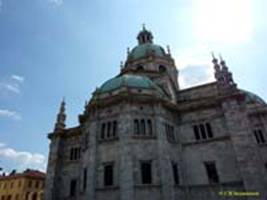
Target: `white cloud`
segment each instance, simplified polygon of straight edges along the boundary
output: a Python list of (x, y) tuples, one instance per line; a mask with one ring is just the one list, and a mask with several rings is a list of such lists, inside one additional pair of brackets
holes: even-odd
[(21, 83), (24, 82), (24, 77), (17, 75), (12, 75), (11, 77), (12, 79), (17, 81)]
[(62, 5), (64, 1), (65, 0), (49, 0), (50, 2), (55, 4), (58, 5)]
[(186, 88), (203, 84), (210, 82), (211, 82), (215, 79), (212, 77), (214, 77), (212, 68), (209, 64), (199, 63), (200, 64), (189, 65), (185, 68), (180, 71), (180, 72), (179, 80), (181, 88)]
[(224, 42), (230, 43), (245, 42), (249, 41), (252, 36), (253, 32), (253, 27), (252, 23), (253, 19), (252, 12), (252, 0), (195, 0), (193, 4), (193, 10), (194, 14), (193, 19), (194, 32), (199, 40), (209, 42)]
[(24, 78), (24, 77), (16, 75), (11, 75), (10, 77), (5, 80), (2, 80), (0, 83), (0, 93), (2, 90), (2, 92), (4, 91), (13, 93), (18, 94), (21, 92), (20, 88), (25, 79)]
[(177, 66), (180, 71), (179, 77), (179, 81), (181, 88), (185, 88), (202, 84), (210, 82), (214, 80), (213, 70), (212, 63), (212, 59), (210, 53), (210, 49), (206, 46), (201, 44), (187, 49), (180, 50), (181, 54), (177, 53), (174, 54), (177, 55), (175, 59), (177, 62)]
[(20, 120), (21, 118), (20, 114), (15, 111), (11, 111), (6, 109), (0, 109), (0, 118), (2, 117), (15, 119), (16, 120)]
[(38, 169), (42, 171), (45, 171), (46, 167), (46, 158), (44, 155), (37, 153), (33, 153), (25, 151), (19, 151), (12, 148), (5, 146), (7, 145), (4, 145), (0, 146), (0, 156), (1, 160), (5, 160), (14, 164), (14, 168), (18, 169), (19, 170), (24, 170), (27, 168)]
[(18, 84), (13, 84), (5, 83), (1, 83), (0, 86), (0, 88), (10, 91), (14, 93), (19, 94), (20, 92), (20, 88), (19, 90)]

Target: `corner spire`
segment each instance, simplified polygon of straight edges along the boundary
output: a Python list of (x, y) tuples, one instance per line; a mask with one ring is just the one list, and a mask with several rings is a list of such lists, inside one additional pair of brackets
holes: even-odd
[(212, 54), (213, 59), (212, 61), (214, 65), (215, 73), (215, 78), (219, 87), (222, 89), (232, 88), (236, 88), (236, 84), (233, 79), (232, 74), (228, 69), (228, 68), (225, 61), (222, 57), (220, 53), (219, 57), (220, 59), (220, 64), (219, 66), (218, 61), (215, 57), (213, 53)]
[(221, 54), (219, 54), (220, 62), (220, 64), (224, 70), (228, 71), (228, 66), (227, 68), (226, 63), (224, 59), (223, 59)]
[(54, 131), (56, 132), (64, 130), (65, 126), (66, 126), (65, 123), (66, 118), (65, 109), (65, 98), (63, 98), (62, 103), (61, 101), (59, 112), (57, 116), (57, 122), (56, 120)]

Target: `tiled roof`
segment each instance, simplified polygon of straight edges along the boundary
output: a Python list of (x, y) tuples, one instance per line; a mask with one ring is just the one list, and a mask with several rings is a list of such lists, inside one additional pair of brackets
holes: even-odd
[(32, 178), (39, 178), (44, 179), (46, 175), (46, 174), (37, 170), (26, 170), (22, 173), (17, 173), (4, 176), (0, 175), (0, 180), (8, 179), (23, 178), (21, 177)]

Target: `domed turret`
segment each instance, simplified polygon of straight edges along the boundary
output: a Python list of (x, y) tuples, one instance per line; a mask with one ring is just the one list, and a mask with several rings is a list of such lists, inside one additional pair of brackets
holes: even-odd
[(151, 91), (158, 96), (165, 96), (165, 94), (163, 90), (146, 76), (127, 74), (123, 74), (125, 75), (120, 75), (111, 79), (107, 81), (99, 88), (95, 91), (94, 96), (95, 97), (97, 97), (102, 94), (110, 93), (114, 91), (119, 90), (122, 88), (144, 90), (149, 90)]
[(139, 44), (139, 45), (147, 43), (153, 43), (153, 36), (151, 32), (147, 30), (146, 29), (144, 24), (143, 26), (143, 30), (139, 32), (139, 33), (137, 37)]
[(241, 91), (245, 96), (245, 100), (247, 104), (255, 104), (266, 105), (266, 102), (261, 98), (257, 95), (251, 92), (245, 90), (241, 90)]
[(162, 47), (153, 43), (153, 35), (151, 31), (148, 31), (143, 25), (143, 28), (139, 33), (137, 37), (138, 43), (138, 45), (131, 50), (128, 54), (128, 60), (131, 61), (136, 60), (150, 56), (163, 57), (167, 55)]

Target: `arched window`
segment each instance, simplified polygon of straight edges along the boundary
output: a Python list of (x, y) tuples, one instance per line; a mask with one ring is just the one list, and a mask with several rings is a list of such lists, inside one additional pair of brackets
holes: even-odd
[(26, 200), (29, 200), (29, 197), (30, 193), (28, 191), (26, 194)]
[(204, 139), (208, 138), (207, 137), (204, 124), (200, 124), (200, 129), (203, 140)]
[(137, 67), (137, 71), (143, 71), (144, 69), (145, 68), (141, 65), (138, 65)]
[(110, 136), (111, 130), (111, 122), (108, 122), (107, 133), (107, 138), (111, 137)]
[(37, 200), (37, 193), (35, 192), (32, 196), (32, 200)]
[(160, 65), (159, 68), (159, 72), (163, 73), (166, 72), (166, 67), (162, 65)]
[(139, 122), (136, 118), (134, 121), (134, 133), (135, 135), (139, 135), (140, 131), (139, 124)]
[(148, 130), (148, 135), (151, 136), (153, 134), (152, 129), (152, 123), (150, 119), (147, 120)]
[(101, 139), (104, 139), (105, 138), (105, 134), (106, 124), (104, 123), (102, 123), (101, 134)]
[(142, 135), (145, 135), (146, 133), (145, 121), (143, 118), (141, 121), (141, 129), (140, 127), (141, 130), (140, 131)]

